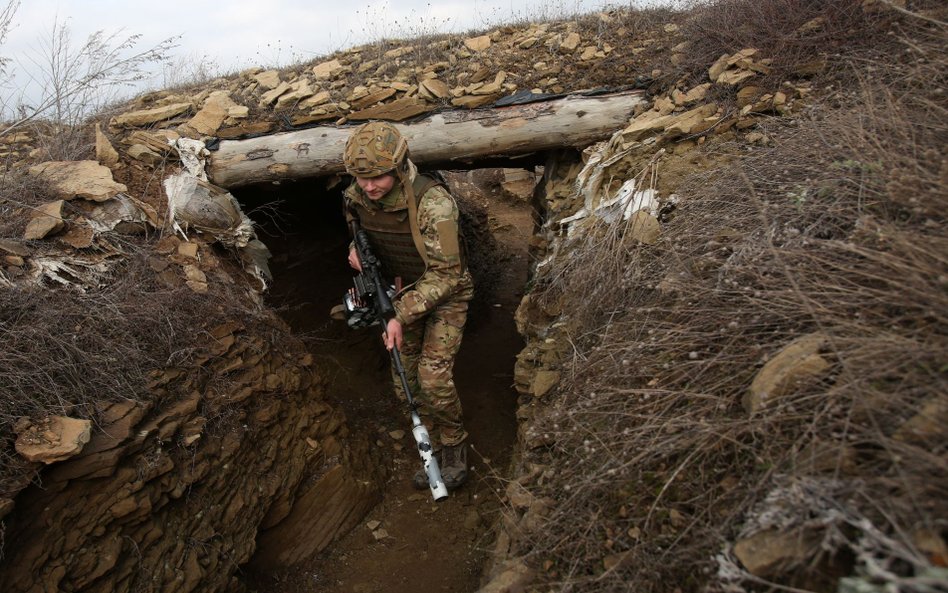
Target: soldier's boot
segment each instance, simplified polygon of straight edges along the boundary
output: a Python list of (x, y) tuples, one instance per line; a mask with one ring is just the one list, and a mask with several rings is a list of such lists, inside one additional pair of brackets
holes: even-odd
[[(425, 490), (430, 487), (427, 475), (423, 466), (414, 473), (412, 480), (412, 484), (415, 489), (420, 490)], [(440, 459), (440, 449), (432, 452), (436, 459)]]
[(467, 458), (467, 447), (465, 442), (454, 446), (444, 446), (442, 450), (441, 459), (441, 471), (444, 482), (448, 490), (453, 490), (463, 485), (468, 479), (469, 468)]
[(429, 484), (427, 475), (423, 467), (420, 469), (413, 475), (412, 482), (413, 487), (418, 490), (424, 490), (429, 488)]
[[(455, 446), (444, 446), (438, 455), (442, 478), (448, 490), (456, 489), (467, 481), (469, 468), (467, 460), (466, 442)], [(429, 488), (427, 475), (423, 467), (414, 474), (412, 482), (415, 489), (422, 490)]]

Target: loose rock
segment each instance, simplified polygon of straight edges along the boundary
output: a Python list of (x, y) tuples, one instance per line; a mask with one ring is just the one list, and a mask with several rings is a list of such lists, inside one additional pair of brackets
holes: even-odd
[(142, 127), (180, 115), (191, 109), (191, 103), (174, 103), (165, 106), (125, 113), (115, 118), (115, 125), (129, 127)]
[(57, 200), (38, 207), (34, 216), (29, 222), (25, 231), (23, 238), (26, 240), (37, 240), (42, 239), (51, 234), (55, 234), (65, 228), (65, 223), (62, 217), (63, 200)]
[(81, 452), (85, 444), (89, 442), (91, 435), (91, 421), (60, 416), (53, 416), (37, 424), (31, 424), (24, 428), (18, 425), (17, 436), (15, 447), (17, 452), (31, 462), (41, 462), (45, 464), (50, 464), (67, 459)]
[(817, 333), (804, 336), (793, 341), (782, 350), (759, 371), (744, 399), (744, 407), (749, 414), (754, 414), (768, 403), (789, 393), (802, 381), (820, 375), (830, 367), (829, 363), (819, 353), (820, 348), (825, 344), (827, 339), (825, 335)]
[(48, 182), (55, 193), (65, 200), (80, 198), (96, 201), (103, 201), (111, 198), (118, 193), (127, 191), (127, 187), (123, 184), (115, 182), (109, 169), (95, 161), (48, 161), (30, 167), (29, 173)]
[(469, 38), (464, 41), (465, 46), (472, 51), (477, 52), (482, 51), (490, 47), (491, 43), (491, 38), (487, 35), (477, 37)]
[(119, 162), (119, 155), (109, 140), (102, 131), (101, 124), (96, 123), (95, 130), (95, 134), (96, 140), (95, 144), (96, 154), (96, 160), (103, 165), (111, 167)]

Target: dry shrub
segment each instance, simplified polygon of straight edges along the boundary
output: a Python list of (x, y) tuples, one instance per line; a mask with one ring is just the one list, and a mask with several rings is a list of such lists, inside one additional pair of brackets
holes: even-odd
[[(945, 425), (937, 410), (948, 390), (948, 264), (945, 103), (938, 90), (948, 60), (932, 29), (922, 28), (902, 47), (928, 56), (924, 63), (873, 63), (870, 78), (857, 56), (853, 71), (864, 83), (845, 105), (817, 107), (793, 126), (777, 123), (768, 131), (775, 144), (734, 160), (734, 166), (686, 182), (680, 192), (684, 199), (656, 246), (633, 246), (619, 226), (602, 226), (585, 238), (538, 296), (566, 312), (574, 354), (556, 398), (535, 428), (553, 444), (526, 457), (546, 468), (531, 489), (552, 503), (541, 528), (524, 533), (518, 552), (528, 557), (552, 591), (638, 591), (767, 589), (775, 584), (744, 571), (730, 553), (730, 543), (757, 530), (807, 529), (817, 540), (807, 553), (771, 576), (781, 585), (835, 592), (839, 578), (849, 574), (897, 589), (932, 566), (917, 546), (920, 530), (948, 535), (948, 473)], [(814, 332), (827, 336), (821, 354), (829, 369), (749, 417), (741, 403), (757, 371), (791, 341)], [(917, 433), (907, 430), (911, 419), (929, 427)]]
[[(775, 88), (783, 81), (801, 71), (822, 72), (821, 76), (838, 79), (841, 73), (839, 67), (856, 51), (874, 51), (878, 59), (893, 59), (892, 50), (906, 48), (896, 42), (894, 35), (901, 30), (905, 14), (889, 7), (884, 1), (840, 0), (714, 0), (697, 3), (682, 24), (683, 36), (689, 43), (676, 77), (688, 72), (694, 80), (707, 81), (707, 68), (723, 54), (729, 55), (746, 48), (760, 49), (760, 57), (771, 59), (771, 74), (758, 80), (758, 86)], [(921, 11), (938, 9), (941, 3), (930, 1), (914, 2), (913, 10)]]
[(863, 0), (836, 0), (829, 2), (822, 0), (718, 0), (699, 4), (693, 10), (683, 26), (684, 36), (690, 40), (689, 54), (704, 63), (712, 62), (725, 53), (730, 54), (745, 48), (756, 48), (775, 61), (773, 66), (787, 70), (818, 57), (843, 50), (849, 51), (885, 34), (876, 21), (882, 18), (890, 18), (893, 13), (882, 10), (865, 11)]
[(34, 209), (56, 199), (45, 182), (41, 179), (27, 174), (24, 169), (8, 169), (0, 173), (0, 237), (6, 238), (21, 237), (29, 220), (33, 216)]
[(590, 13), (572, 16), (576, 25), (576, 29), (587, 42), (599, 44), (608, 43), (618, 48), (620, 52), (624, 46), (631, 46), (642, 39), (655, 35), (664, 25), (677, 20), (681, 13), (670, 6), (652, 6), (639, 8), (613, 8), (601, 13)]
[[(677, 23), (683, 14), (669, 6), (639, 7), (614, 8), (603, 13), (592, 13), (575, 17), (575, 29), (582, 38), (581, 47), (592, 45), (601, 49), (608, 45), (614, 48), (605, 58), (580, 67), (576, 73), (567, 73), (567, 79), (574, 79), (573, 88), (615, 87), (629, 85), (645, 89), (651, 82), (651, 72), (655, 69), (665, 69), (670, 55), (669, 48), (678, 43), (676, 35), (663, 32), (663, 25)], [(575, 87), (576, 82), (582, 87)]]
[(124, 400), (149, 401), (156, 395), (148, 389), (151, 370), (188, 365), (206, 339), (208, 330), (228, 320), (248, 317), (251, 313), (237, 286), (213, 288), (209, 294), (199, 295), (184, 286), (170, 287), (161, 282), (149, 264), (150, 246), (126, 242), (121, 246), (125, 253), (99, 280), (99, 286), (81, 291), (56, 287), (21, 286), (0, 288), (0, 445), (4, 454), (0, 460), (0, 496), (14, 485), (23, 464), (13, 452), (13, 426), (20, 417), (41, 418), (50, 414), (94, 419), (102, 404)]
[[(43, 156), (43, 160), (63, 161), (95, 159), (95, 141), (94, 128), (83, 121), (79, 121), (69, 124), (58, 124), (43, 120), (35, 120), (23, 125), (22, 130), (28, 133), (33, 137), (36, 148)], [(96, 113), (101, 115), (110, 110), (109, 106), (103, 105), (95, 108)]]

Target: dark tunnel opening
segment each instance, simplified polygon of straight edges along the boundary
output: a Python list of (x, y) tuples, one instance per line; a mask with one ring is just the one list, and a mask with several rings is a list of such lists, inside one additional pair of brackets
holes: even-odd
[[(409, 482), (419, 462), (411, 437), (407, 406), (394, 397), (388, 359), (377, 327), (352, 331), (344, 322), (331, 319), (329, 313), (352, 284), (352, 272), (346, 260), (349, 238), (342, 210), (342, 183), (328, 189), (323, 178), (241, 188), (233, 192), (272, 254), (270, 266), (273, 277), (265, 300), (305, 343), (327, 383), (328, 401), (344, 411), (351, 435), (368, 439), (380, 453), (380, 463), (388, 464), (388, 478), (379, 507), (371, 512), (393, 531), (403, 527), (436, 555), (456, 560), (425, 576), (437, 591), (447, 584), (458, 590), (474, 590), (491, 541), (491, 526), (498, 517), (500, 481), (507, 472), (516, 436), (514, 365), (523, 343), (512, 320), (527, 278), (527, 244), (532, 226), (527, 203), (493, 199), (471, 182), (451, 183), (458, 202), (474, 200), (483, 211), (472, 236), (477, 240), (496, 239), (498, 248), (487, 252), (492, 260), (481, 262), (483, 288), (472, 306), (454, 371), (471, 445), (472, 481), (431, 512), (431, 523), (418, 530), (418, 513), (432, 505), (427, 492), (412, 491)], [(408, 570), (413, 560), (406, 559), (406, 551), (393, 548), (380, 555), (375, 542), (361, 540), (357, 528), (308, 562), (277, 574), (251, 574), (252, 591), (309, 590), (302, 585), (287, 587), (288, 581), (309, 583), (319, 572), (322, 591), (349, 590), (332, 588), (329, 581), (375, 583), (385, 571), (396, 575)], [(417, 590), (418, 576), (407, 579), (403, 589), (386, 581), (386, 591)], [(401, 431), (409, 435), (400, 441), (389, 436)], [(365, 554), (365, 567), (355, 560)], [(451, 180), (470, 179), (459, 174)]]

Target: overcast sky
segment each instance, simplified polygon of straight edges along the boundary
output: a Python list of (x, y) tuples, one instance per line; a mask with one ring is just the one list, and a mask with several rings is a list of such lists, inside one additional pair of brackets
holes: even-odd
[[(109, 33), (142, 34), (138, 49), (148, 48), (167, 38), (181, 35), (172, 57), (173, 67), (154, 74), (146, 87), (162, 88), (201, 68), (217, 75), (254, 66), (284, 66), (363, 43), (393, 37), (410, 37), (433, 32), (461, 33), (522, 19), (543, 19), (599, 10), (608, 5), (644, 4), (637, 0), (419, 0), (81, 0), (25, 0), (19, 6), (10, 32), (0, 51), (0, 56), (12, 58), (17, 75), (5, 90), (6, 95), (27, 85), (28, 71), (55, 21), (67, 24), (75, 47), (99, 30)], [(0, 8), (9, 1), (0, 0)]]

